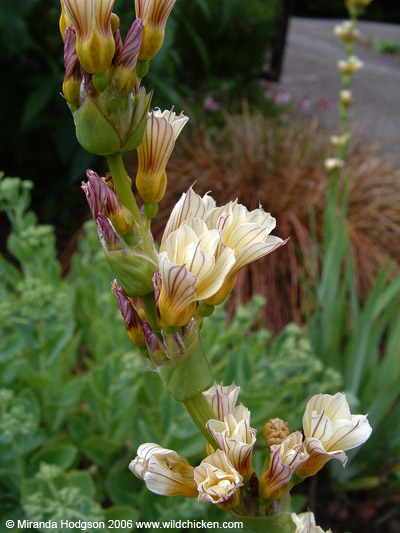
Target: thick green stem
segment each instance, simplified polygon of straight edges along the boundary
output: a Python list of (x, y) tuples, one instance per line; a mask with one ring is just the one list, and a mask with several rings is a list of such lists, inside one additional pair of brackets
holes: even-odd
[(146, 230), (143, 219), (141, 215), (130, 185), (125, 167), (122, 159), (121, 152), (117, 152), (108, 156), (107, 157), (110, 170), (119, 200), (123, 206), (127, 208), (132, 214), (139, 227), (143, 242), (143, 248), (148, 253), (151, 258), (155, 259), (155, 254), (153, 246), (149, 238), (148, 232)]
[(182, 403), (196, 425), (211, 445), (215, 450), (219, 448), (218, 444), (217, 444), (209, 431), (206, 427), (206, 423), (211, 419), (216, 419), (216, 415), (208, 402), (202, 393), (197, 396), (189, 400), (183, 401)]

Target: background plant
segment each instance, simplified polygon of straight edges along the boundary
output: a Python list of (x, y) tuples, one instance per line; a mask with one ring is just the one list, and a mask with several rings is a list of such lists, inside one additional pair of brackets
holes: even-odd
[[(143, 441), (154, 441), (183, 453), (195, 464), (203, 454), (204, 441), (180, 405), (159, 387), (159, 378), (145, 369), (138, 352), (130, 343), (109, 287), (111, 271), (98, 244), (96, 230), (92, 222), (87, 223), (67, 278), (61, 278), (59, 264), (55, 258), (55, 244), (53, 228), (39, 224), (32, 212), (28, 211), (31, 182), (12, 177), (0, 180), (0, 204), (10, 217), (13, 229), (9, 239), (9, 252), (18, 263), (18, 269), (2, 256), (0, 262), (1, 273), (6, 282), (2, 288), (0, 384), (1, 405), (0, 480), (1, 518), (40, 520), (75, 519), (82, 515), (88, 520), (103, 520), (108, 518), (157, 520), (205, 518), (222, 521), (231, 515), (217, 514), (212, 508), (178, 498), (166, 501), (147, 491), (146, 487), (132, 476), (126, 467), (135, 450)], [(300, 426), (306, 397), (319, 390), (333, 393), (341, 384), (341, 374), (321, 365), (300, 327), (291, 324), (274, 340), (258, 316), (265, 300), (258, 298), (246, 307), (240, 307), (227, 327), (225, 310), (217, 309), (213, 324), (205, 324), (203, 338), (213, 364), (217, 381), (241, 380), (243, 400), (252, 409), (254, 422), (260, 426), (274, 413), (286, 418), (293, 429)], [(260, 433), (255, 457), (256, 465), (261, 463), (265, 444)], [(304, 498), (296, 503), (299, 511)]]

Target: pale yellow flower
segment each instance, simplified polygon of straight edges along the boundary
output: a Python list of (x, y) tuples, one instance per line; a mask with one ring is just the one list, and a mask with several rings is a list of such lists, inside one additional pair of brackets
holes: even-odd
[(140, 479), (144, 480), (148, 489), (157, 494), (167, 496), (181, 495), (192, 498), (197, 497), (197, 486), (194, 480), (194, 468), (190, 465), (186, 459), (178, 455), (175, 451), (163, 448), (157, 444), (149, 443), (141, 445), (138, 449), (138, 456), (130, 463), (129, 468), (134, 475)]
[(351, 134), (347, 133), (339, 136), (337, 135), (332, 135), (330, 138), (330, 142), (334, 147), (339, 148), (343, 146), (348, 142), (350, 138), (350, 135)]
[(305, 478), (315, 474), (332, 458), (337, 459), (345, 466), (347, 461), (346, 450), (352, 449), (364, 443), (371, 436), (372, 429), (365, 415), (351, 415), (349, 406), (343, 393), (338, 393), (333, 396), (326, 394), (319, 394), (312, 397), (307, 404), (303, 418), (304, 446), (309, 454), (309, 459), (296, 471), (300, 477)]
[(340, 159), (336, 158), (326, 158), (324, 162), (325, 169), (329, 172), (338, 169), (342, 168), (344, 165), (344, 161)]
[(194, 469), (194, 478), (197, 485), (199, 502), (216, 504), (227, 509), (235, 507), (239, 502), (239, 487), (243, 485), (243, 478), (235, 469), (222, 450), (217, 450), (215, 453), (209, 456), (201, 462), (201, 464)]
[(344, 89), (340, 91), (340, 102), (343, 106), (347, 107), (351, 105), (353, 102), (353, 95), (352, 91), (347, 89)]
[(271, 446), (271, 453), (269, 467), (260, 479), (259, 488), (259, 495), (265, 499), (274, 500), (281, 498), (288, 489), (293, 473), (308, 459), (308, 454), (303, 448), (303, 438), (301, 432), (298, 431), (291, 434), (280, 444)]
[[(160, 249), (160, 272), (163, 280), (159, 305), (167, 325), (183, 325), (193, 316), (196, 301), (203, 300), (212, 305), (220, 304), (234, 287), (238, 271), (244, 266), (257, 259), (266, 255), (284, 243), (280, 238), (268, 235), (275, 226), (275, 219), (260, 208), (250, 212), (236, 201), (217, 208), (214, 200), (207, 194), (202, 198), (190, 188), (188, 192), (183, 194), (173, 210), (164, 232)], [(174, 268), (178, 265), (185, 265), (185, 268)], [(210, 253), (203, 255), (202, 249)]]
[(256, 440), (256, 430), (250, 427), (250, 413), (248, 409), (241, 404), (230, 413), (226, 414), (223, 421), (217, 420), (209, 420), (206, 425), (212, 435), (220, 448), (225, 452), (229, 460), (237, 471), (242, 475), (244, 483), (249, 480), (253, 472), (252, 461), (252, 453)]
[(72, 23), (76, 33), (76, 51), (80, 62), (83, 68), (89, 73), (99, 73), (107, 70), (111, 65), (115, 50), (115, 43), (111, 23), (112, 8), (115, 0), (63, 0), (64, 4), (66, 21), (59, 25), (64, 26), (69, 19)]
[(305, 512), (298, 515), (295, 513), (291, 513), (291, 516), (296, 526), (295, 533), (331, 533), (331, 528), (325, 532), (320, 526), (316, 526), (315, 518), (313, 512)]
[(346, 60), (340, 60), (336, 63), (340, 73), (346, 75), (353, 74), (359, 70), (363, 67), (363, 62), (356, 57), (357, 56), (352, 55)]
[(142, 43), (139, 55), (139, 60), (151, 60), (156, 54), (162, 46), (164, 40), (165, 28), (167, 20), (171, 12), (176, 0), (135, 0), (135, 4), (136, 16), (142, 20), (144, 25), (142, 39)]
[(235, 286), (238, 272), (243, 267), (272, 252), (286, 242), (270, 233), (275, 227), (276, 221), (272, 216), (261, 208), (250, 211), (236, 200), (222, 207), (209, 210), (206, 221), (209, 228), (218, 228), (221, 232), (222, 242), (234, 251), (235, 257), (235, 262), (221, 288), (216, 294), (206, 300), (210, 305), (217, 305), (222, 303)]
[(229, 386), (224, 386), (221, 384), (215, 384), (208, 390), (202, 393), (205, 397), (217, 416), (218, 420), (223, 421), (225, 416), (229, 413), (233, 413), (239, 393), (240, 387), (233, 383)]
[(353, 42), (357, 40), (360, 36), (360, 32), (355, 28), (354, 24), (350, 21), (345, 21), (338, 25), (334, 26), (334, 34), (346, 42)]
[(210, 230), (203, 219), (210, 201), (206, 198), (202, 199), (190, 189), (188, 193), (184, 195), (173, 210), (167, 224), (161, 244), (158, 259), (161, 281), (161, 288), (158, 304), (162, 320), (169, 326), (181, 326), (187, 324), (194, 314), (197, 301), (209, 298), (219, 290), (235, 261), (234, 252), (221, 242), (221, 232), (216, 229)]
[(185, 125), (189, 119), (182, 113), (178, 116), (172, 109), (161, 112), (158, 108), (149, 114), (144, 135), (141, 144), (137, 147), (138, 159), (138, 172), (136, 178), (136, 185), (139, 193), (145, 202), (159, 202), (164, 195), (167, 181), (167, 177), (165, 168), (172, 152), (177, 138)]

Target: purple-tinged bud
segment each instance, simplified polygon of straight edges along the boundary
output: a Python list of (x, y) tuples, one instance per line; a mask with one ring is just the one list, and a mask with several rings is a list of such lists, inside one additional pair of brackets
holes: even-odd
[(122, 42), (120, 31), (118, 28), (114, 34), (115, 48), (115, 52), (113, 62), (117, 61), (116, 60), (119, 56), (121, 52), (123, 47)]
[(143, 348), (146, 346), (146, 342), (142, 322), (131, 300), (117, 283), (117, 279), (112, 282), (112, 291), (116, 298), (121, 314), (124, 319), (127, 333), (129, 338), (133, 345), (137, 346), (139, 348)]
[(104, 214), (101, 213), (96, 216), (96, 220), (99, 238), (101, 243), (107, 260), (114, 272), (118, 283), (122, 288), (127, 296), (131, 298), (135, 298), (147, 294), (152, 291), (152, 276), (154, 271), (157, 266), (154, 260), (143, 251), (128, 247), (124, 239), (116, 232), (112, 223)]
[(115, 88), (117, 92), (125, 96), (131, 93), (134, 87), (136, 79), (135, 68), (141, 44), (143, 25), (142, 21), (140, 19), (136, 19), (133, 23), (126, 37), (125, 42), (119, 54), (115, 56), (114, 65), (112, 76)]
[(79, 107), (80, 101), (80, 89), (82, 78), (82, 71), (76, 51), (76, 35), (72, 26), (69, 26), (65, 31), (64, 54), (65, 73), (62, 88), (64, 96), (69, 104), (74, 107)]
[(154, 292), (155, 302), (158, 308), (158, 300), (160, 295), (162, 283), (161, 275), (159, 270), (158, 270), (154, 272), (152, 280), (153, 284)]
[(99, 238), (102, 245), (105, 250), (113, 250), (118, 243), (118, 237), (111, 223), (107, 217), (101, 213), (96, 214), (96, 221)]
[(132, 231), (134, 226), (134, 222), (133, 215), (125, 207), (120, 204), (118, 197), (114, 189), (108, 186), (104, 179), (100, 178), (97, 173), (89, 169), (86, 173), (88, 179), (88, 183), (82, 182), (81, 188), (84, 190), (88, 203), (94, 217), (100, 213), (105, 214), (111, 221), (115, 229), (120, 235), (124, 235)]

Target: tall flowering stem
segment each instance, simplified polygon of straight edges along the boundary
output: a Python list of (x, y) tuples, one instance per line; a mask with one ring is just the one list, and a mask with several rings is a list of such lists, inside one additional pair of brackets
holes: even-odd
[(154, 248), (147, 232), (138, 206), (132, 191), (130, 181), (123, 162), (121, 153), (119, 152), (107, 156), (107, 159), (115, 187), (121, 204), (127, 208), (132, 214), (140, 229), (143, 242), (143, 246), (145, 250), (150, 256), (155, 257)]

